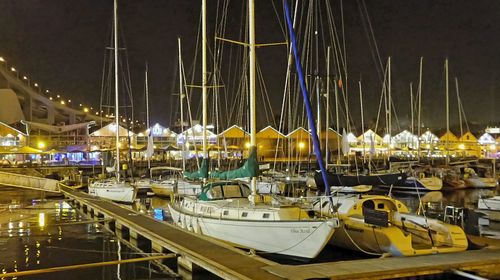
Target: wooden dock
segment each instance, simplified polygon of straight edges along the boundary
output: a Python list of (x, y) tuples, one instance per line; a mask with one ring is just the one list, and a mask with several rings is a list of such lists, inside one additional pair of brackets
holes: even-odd
[(224, 279), (283, 279), (262, 268), (272, 266), (276, 264), (253, 254), (249, 255), (226, 244), (186, 231), (168, 223), (157, 221), (150, 217), (143, 215), (114, 203), (92, 197), (87, 194), (67, 188), (60, 189), (66, 197), (70, 198), (75, 207), (97, 219), (105, 219), (112, 218), (114, 221), (107, 222), (106, 226), (122, 238), (132, 243), (143, 244), (138, 246), (146, 252), (155, 253), (173, 253), (179, 256), (171, 263), (166, 265), (176, 272), (178, 263), (191, 264), (193, 269), (204, 269)]
[(431, 255), (426, 256), (383, 258), (336, 262), (305, 265), (274, 265), (264, 268), (274, 274), (287, 279), (376, 279), (387, 279), (446, 273), (456, 270), (461, 271), (475, 272), (482, 271), (486, 274), (494, 272), (499, 273), (498, 267), (500, 264), (500, 249), (483, 249), (477, 250), (454, 253)]

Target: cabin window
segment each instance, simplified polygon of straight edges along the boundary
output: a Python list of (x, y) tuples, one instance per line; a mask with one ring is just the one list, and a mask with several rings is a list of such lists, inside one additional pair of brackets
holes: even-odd
[(241, 197), (240, 185), (226, 185), (223, 187), (224, 197), (227, 198), (237, 198)]
[(223, 194), (222, 191), (221, 186), (215, 186), (208, 190), (206, 194), (208, 199), (221, 199), (223, 198)]
[(248, 212), (242, 212), (241, 216), (243, 217), (247, 217), (248, 216)]
[(329, 201), (324, 201), (322, 204), (322, 208), (324, 208), (327, 204), (328, 206)]
[(377, 208), (380, 209), (384, 209), (384, 205), (385, 207), (384, 203), (378, 203)]
[(270, 214), (268, 213), (264, 213), (263, 216), (263, 218), (268, 219), (270, 216)]
[(227, 210), (226, 209), (223, 213), (223, 215), (227, 216), (228, 214), (229, 216), (229, 211)]
[(242, 198), (243, 197), (248, 197), (251, 193), (250, 188), (246, 185), (242, 184), (241, 187)]

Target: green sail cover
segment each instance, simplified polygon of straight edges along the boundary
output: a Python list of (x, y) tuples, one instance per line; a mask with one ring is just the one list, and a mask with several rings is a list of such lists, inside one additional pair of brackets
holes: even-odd
[(249, 156), (244, 165), (240, 168), (233, 170), (226, 171), (222, 172), (211, 172), (210, 177), (213, 178), (225, 180), (229, 180), (239, 178), (253, 177), (257, 177), (259, 172), (259, 168), (257, 160), (257, 150), (255, 146), (251, 147)]
[(197, 171), (191, 172), (184, 171), (183, 173), (184, 177), (188, 178), (189, 179), (193, 179), (208, 178), (208, 163), (207, 159), (203, 158), (201, 166)]

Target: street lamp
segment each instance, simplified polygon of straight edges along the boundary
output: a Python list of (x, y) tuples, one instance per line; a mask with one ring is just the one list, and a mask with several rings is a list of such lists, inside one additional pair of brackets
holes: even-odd
[(13, 67), (10, 68), (11, 71), (16, 73), (16, 76), (19, 80), (19, 74), (15, 68)]
[(0, 62), (4, 63), (5, 64), (5, 68), (7, 71), (7, 64), (6, 60), (2, 57), (0, 57)]
[(27, 81), (28, 85), (28, 86), (32, 86), (30, 84), (30, 80), (27, 76), (23, 76), (23, 80)]

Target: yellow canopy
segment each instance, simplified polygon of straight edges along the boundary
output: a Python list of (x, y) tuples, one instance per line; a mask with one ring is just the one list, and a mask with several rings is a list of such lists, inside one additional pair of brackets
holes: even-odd
[(0, 153), (5, 154), (43, 154), (44, 152), (40, 150), (28, 146), (24, 146), (22, 147), (16, 147), (9, 149), (11, 150), (1, 151)]

